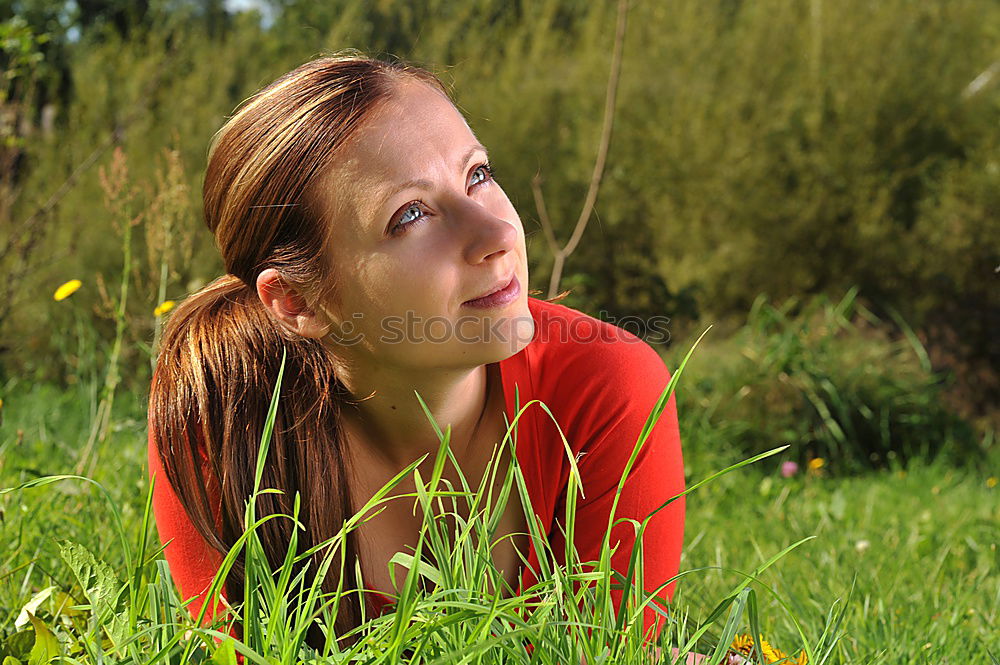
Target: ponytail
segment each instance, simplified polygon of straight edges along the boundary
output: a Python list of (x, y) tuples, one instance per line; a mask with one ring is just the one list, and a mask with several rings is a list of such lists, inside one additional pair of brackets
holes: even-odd
[[(332, 237), (327, 203), (332, 195), (323, 181), (342, 146), (379, 106), (391, 99), (402, 82), (424, 83), (447, 97), (447, 89), (432, 73), (400, 63), (387, 63), (348, 53), (309, 61), (271, 83), (246, 100), (215, 135), (210, 148), (203, 189), (204, 221), (214, 236), (228, 274), (185, 300), (172, 314), (164, 332), (150, 397), (150, 437), (165, 469), (165, 475), (198, 533), (218, 552), (227, 552), (244, 532), (244, 506), (253, 489), (254, 466), (283, 351), (287, 354), (279, 405), (263, 475), (264, 487), (280, 490), (257, 498), (258, 516), (293, 513), (296, 494), (301, 498), (300, 531), (287, 519), (269, 519), (257, 531), (272, 570), (282, 565), (294, 533), (301, 553), (337, 535), (351, 511), (341, 413), (348, 392), (335, 375), (336, 360), (322, 342), (291, 335), (272, 319), (250, 286), (264, 269), (274, 268), (313, 303), (330, 302), (336, 284), (329, 249)], [(343, 550), (320, 587), (323, 592), (358, 589), (356, 537), (349, 535)], [(360, 623), (361, 598), (352, 592), (343, 597), (332, 628), (339, 636)], [(238, 599), (244, 594), (245, 562), (240, 557), (226, 579), (227, 598)], [(320, 550), (302, 563), (309, 584), (327, 553)], [(306, 641), (321, 648), (322, 635), (314, 625)]]
[[(271, 318), (250, 286), (233, 275), (224, 275), (187, 299), (173, 312), (165, 328), (151, 390), (149, 415), (150, 431), (168, 480), (198, 532), (211, 547), (225, 555), (245, 530), (244, 511), (254, 485), (254, 467), (283, 352), (287, 353), (277, 412), (261, 486), (282, 491), (259, 495), (256, 504), (257, 518), (272, 514), (292, 515), (296, 493), (301, 497), (297, 554), (335, 536), (352, 512), (344, 459), (346, 446), (340, 422), (340, 408), (348, 393), (334, 373), (334, 358), (319, 340), (291, 336)], [(278, 570), (285, 559), (295, 526), (290, 519), (268, 520), (256, 530), (271, 570)], [(342, 597), (333, 629), (337, 636), (360, 624), (360, 599), (355, 592)], [(335, 559), (330, 571), (345, 570), (344, 590), (359, 588), (353, 565), (357, 555), (356, 535), (348, 534), (345, 563)], [(236, 601), (244, 596), (245, 564), (242, 552), (225, 581), (226, 598)], [(302, 562), (295, 572), (307, 565), (306, 584), (310, 584), (326, 553), (326, 547)], [(333, 571), (319, 585), (324, 592), (336, 591), (339, 580)], [(323, 645), (323, 635), (314, 624), (306, 641), (317, 648)]]

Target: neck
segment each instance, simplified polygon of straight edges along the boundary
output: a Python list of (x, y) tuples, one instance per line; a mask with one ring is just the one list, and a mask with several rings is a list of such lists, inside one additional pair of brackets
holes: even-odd
[(346, 430), (354, 446), (359, 444), (378, 459), (394, 468), (402, 468), (427, 452), (433, 461), (441, 442), (413, 392), (419, 394), (442, 432), (451, 424), (450, 449), (458, 459), (465, 455), (478, 426), (485, 419), (491, 392), (495, 394), (498, 388), (490, 389), (491, 383), (498, 382), (499, 376), (496, 365), (483, 365), (471, 369), (416, 372), (412, 374), (391, 373), (378, 369), (364, 372), (364, 382), (348, 375), (341, 378), (355, 402), (346, 405), (342, 412)]

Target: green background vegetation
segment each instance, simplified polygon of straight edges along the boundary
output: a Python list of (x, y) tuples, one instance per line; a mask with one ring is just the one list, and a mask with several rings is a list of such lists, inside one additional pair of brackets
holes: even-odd
[[(895, 308), (923, 337), (934, 362), (961, 374), (955, 402), (976, 418), (1000, 400), (998, 323), (1000, 96), (996, 78), (969, 87), (1000, 58), (1000, 7), (988, 0), (933, 2), (681, 0), (631, 3), (608, 165), (593, 217), (578, 250), (568, 259), (562, 286), (574, 288), (570, 303), (594, 314), (672, 316), (675, 341), (720, 320), (741, 323), (759, 293), (775, 301), (821, 293), (837, 298), (853, 286), (879, 317)], [(101, 304), (97, 280), (119, 275), (121, 256), (97, 172), (119, 145), (127, 158), (134, 215), (143, 215), (133, 241), (137, 262), (130, 305), (135, 341), (149, 341), (159, 285), (161, 252), (168, 252), (167, 298), (177, 299), (222, 272), (210, 235), (200, 220), (200, 187), (209, 139), (237, 104), (279, 74), (320, 53), (353, 47), (378, 55), (403, 57), (441, 73), (491, 154), (500, 179), (522, 216), (529, 238), (533, 287), (546, 286), (552, 261), (539, 229), (530, 181), (538, 173), (557, 238), (566, 242), (579, 213), (596, 155), (617, 10), (612, 2), (276, 2), (267, 6), (267, 29), (257, 11), (228, 14), (218, 2), (153, 2), (88, 2), (85, 14), (48, 1), (8, 3), (5, 30), (29, 36), (3, 42), (8, 72), (23, 49), (40, 55), (16, 67), (5, 102), (7, 153), (16, 153), (1, 208), (12, 236), (43, 207), (27, 269), (12, 251), (0, 265), (11, 288), (1, 324), (3, 374), (62, 380), (67, 375), (48, 322), (62, 321), (50, 295), (58, 283), (80, 277), (87, 287), (76, 296), (82, 309)], [(135, 345), (125, 359), (137, 388), (147, 377)], [(44, 207), (70, 176), (71, 188), (50, 207)], [(166, 150), (172, 150), (179, 172), (170, 180)], [(172, 236), (163, 238), (164, 217), (172, 217)]]

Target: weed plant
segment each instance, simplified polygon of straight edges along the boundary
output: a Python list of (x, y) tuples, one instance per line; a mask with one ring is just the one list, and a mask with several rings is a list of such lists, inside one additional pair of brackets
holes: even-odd
[[(782, 302), (789, 296), (822, 292), (838, 298), (855, 283), (872, 303), (894, 305), (921, 332), (934, 323), (954, 333), (937, 341), (977, 380), (966, 389), (969, 403), (997, 403), (997, 279), (1000, 193), (997, 46), (1000, 5), (990, 0), (813, 0), (809, 2), (678, 0), (630, 3), (613, 137), (595, 214), (563, 273), (575, 307), (590, 313), (671, 317), (674, 339), (685, 339), (699, 311), (706, 322), (744, 316), (760, 291)], [(165, 299), (178, 299), (225, 271), (199, 213), (206, 145), (228, 112), (262, 85), (318, 53), (353, 47), (410, 60), (440, 72), (453, 89), (524, 223), (532, 282), (547, 284), (552, 257), (539, 229), (531, 183), (538, 174), (557, 238), (569, 238), (589, 184), (601, 133), (602, 108), (613, 47), (616, 2), (539, 1), (315, 2), (278, 2), (269, 27), (253, 11), (224, 16), (187, 2), (144, 3), (133, 28), (117, 33), (111, 20), (70, 27), (72, 16), (38, 4), (38, 12), (55, 12), (47, 25), (32, 24), (34, 32), (52, 31), (49, 47), (63, 56), (40, 64), (62, 68), (61, 96), (38, 95), (57, 113), (52, 127), (18, 137), (21, 165), (10, 197), (0, 199), (0, 244), (57, 193), (65, 193), (43, 216), (45, 233), (27, 270), (10, 253), (0, 266), (5, 283), (14, 284), (0, 336), (0, 381), (16, 375), (57, 382), (72, 370), (58, 361), (51, 335), (36, 322), (53, 320), (58, 304), (37, 296), (69, 278), (84, 280), (79, 299), (94, 304), (97, 275), (114, 282), (122, 267), (96, 172), (117, 146), (127, 155), (138, 211), (159, 200), (132, 238), (137, 266), (129, 291), (130, 344), (121, 359), (123, 388), (137, 391), (149, 384), (149, 355), (134, 352), (154, 334), (151, 311)], [(110, 338), (115, 323), (86, 307), (89, 324)], [(159, 156), (171, 145), (181, 172), (165, 179), (172, 167)], [(165, 283), (160, 242), (168, 237), (169, 266)], [(36, 107), (24, 115), (25, 126), (46, 114)], [(175, 220), (153, 235), (147, 227), (171, 219)], [(79, 39), (59, 37), (79, 28)]]

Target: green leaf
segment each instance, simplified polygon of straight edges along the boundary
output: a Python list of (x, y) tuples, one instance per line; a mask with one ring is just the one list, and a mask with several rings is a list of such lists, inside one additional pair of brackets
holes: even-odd
[(29, 628), (15, 633), (6, 639), (3, 646), (3, 650), (9, 655), (19, 658), (26, 658), (30, 652), (34, 642), (34, 631)]
[(709, 665), (715, 665), (721, 662), (725, 655), (735, 636), (747, 602), (749, 590), (744, 588), (736, 598), (730, 609), (730, 612), (720, 638), (714, 651), (707, 661)]
[(22, 608), (14, 623), (15, 628), (20, 629), (29, 624), (29, 616), (37, 613), (37, 609), (43, 602), (49, 598), (53, 591), (58, 588), (54, 586), (50, 586), (35, 594)]
[(54, 616), (62, 615), (69, 616), (79, 616), (85, 612), (76, 608), (80, 603), (70, 595), (56, 588), (49, 597), (47, 603), (47, 608), (50, 614)]
[(91, 552), (81, 545), (68, 541), (62, 541), (60, 545), (60, 555), (73, 572), (91, 606), (91, 610), (99, 625), (103, 626), (114, 643), (118, 644), (126, 639), (128, 633), (126, 620), (120, 613), (124, 603), (123, 586), (112, 568), (104, 562), (97, 560)]
[(11, 656), (7, 656), (2, 660), (2, 665), (22, 665), (21, 661)]
[(231, 638), (227, 638), (218, 647), (206, 663), (214, 665), (237, 665), (235, 650), (235, 641)]
[[(425, 561), (416, 561), (416, 572), (429, 580), (437, 586), (443, 586), (443, 579), (440, 570), (432, 565)], [(415, 559), (413, 555), (408, 554), (401, 552), (396, 552), (391, 558), (389, 564), (397, 564), (402, 566), (409, 570), (414, 567)]]
[(54, 658), (59, 656), (60, 650), (59, 643), (55, 636), (41, 620), (29, 613), (28, 617), (33, 627), (35, 635), (34, 645), (31, 650), (28, 657), (28, 665), (44, 665)]

